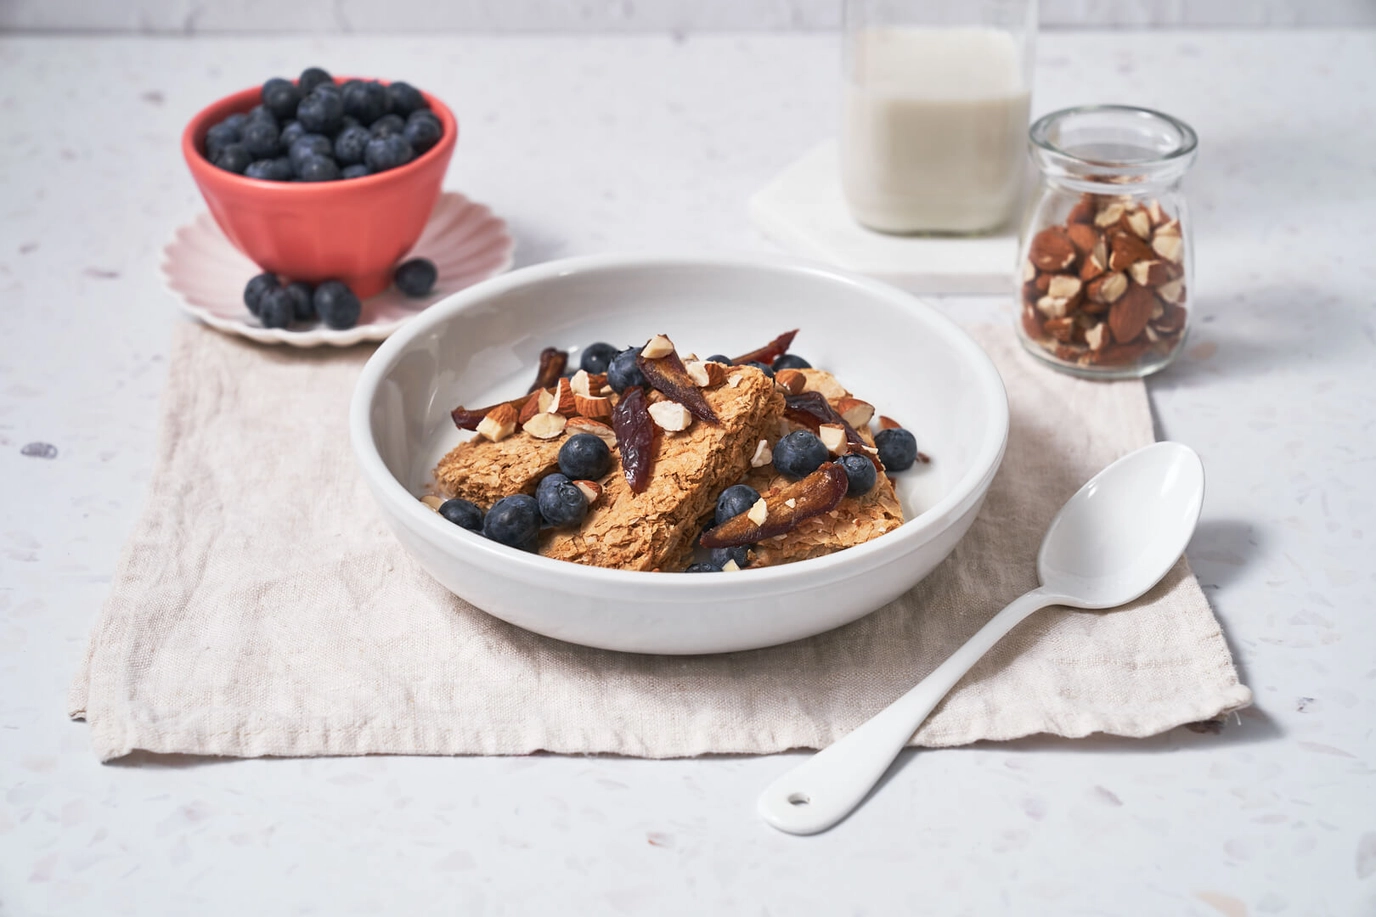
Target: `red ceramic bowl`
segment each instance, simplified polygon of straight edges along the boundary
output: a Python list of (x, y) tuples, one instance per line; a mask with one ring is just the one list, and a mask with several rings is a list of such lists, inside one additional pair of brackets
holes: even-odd
[(443, 136), (434, 147), (402, 167), (361, 178), (316, 183), (276, 182), (253, 179), (217, 168), (205, 157), (203, 143), (207, 129), (235, 112), (246, 112), (260, 102), (260, 88), (251, 88), (226, 97), (201, 110), (189, 123), (182, 136), (183, 154), (216, 222), (238, 249), (264, 269), (289, 279), (317, 283), (330, 279), (344, 280), (361, 299), (387, 288), (394, 267), (417, 241), (436, 201), (457, 140), (457, 123), (451, 111), (435, 97), (422, 93), (442, 124)]

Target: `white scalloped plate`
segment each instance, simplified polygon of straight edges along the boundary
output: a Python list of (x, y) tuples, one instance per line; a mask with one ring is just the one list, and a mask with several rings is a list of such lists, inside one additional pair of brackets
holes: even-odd
[(364, 341), (380, 341), (434, 302), (475, 283), (508, 270), (513, 262), (514, 243), (504, 222), (488, 208), (454, 192), (441, 193), (421, 237), (406, 257), (424, 257), (434, 262), (439, 272), (435, 290), (424, 298), (408, 298), (392, 287), (364, 301), (361, 322), (348, 330), (331, 330), (320, 323), (300, 330), (263, 328), (248, 311), (241, 298), (245, 283), (261, 269), (232, 245), (208, 212), (200, 214), (191, 224), (179, 228), (163, 250), (160, 268), (164, 284), (187, 312), (214, 328), (262, 343), (283, 343), (299, 347), (348, 346)]

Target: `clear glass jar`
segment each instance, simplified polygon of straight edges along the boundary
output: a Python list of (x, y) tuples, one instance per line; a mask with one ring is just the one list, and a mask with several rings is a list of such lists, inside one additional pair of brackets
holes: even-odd
[(1037, 0), (848, 0), (844, 5), (844, 106), (839, 146), (842, 184), (851, 215), (862, 225), (882, 232), (976, 234), (1011, 223), (1021, 199), (1037, 17)]
[(1125, 106), (1089, 106), (1057, 111), (1038, 120), (1030, 129), (1030, 152), (1041, 176), (1023, 226), (1018, 264), (1017, 331), (1026, 349), (1057, 368), (1079, 375), (1100, 378), (1136, 378), (1165, 368), (1179, 353), (1188, 332), (1192, 310), (1192, 226), (1179, 184), (1195, 158), (1197, 138), (1190, 126), (1161, 112)]

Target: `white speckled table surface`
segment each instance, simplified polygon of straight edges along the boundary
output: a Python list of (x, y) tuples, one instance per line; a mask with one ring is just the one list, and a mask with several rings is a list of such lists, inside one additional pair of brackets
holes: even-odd
[[(1149, 384), (1160, 433), (1198, 449), (1211, 476), (1201, 527), (1188, 552), (1258, 702), (1215, 736), (1182, 730), (1150, 740), (1038, 740), (905, 755), (876, 798), (838, 830), (806, 840), (777, 834), (753, 816), (755, 793), (797, 757), (648, 761), (601, 758), (206, 760), (141, 757), (102, 767), (64, 711), (65, 693), (126, 537), (146, 495), (170, 328), (182, 319), (154, 276), (157, 252), (173, 228), (202, 209), (175, 142), (186, 117), (211, 98), (307, 64), (408, 78), (451, 101), (464, 127), (449, 183), (505, 214), (518, 240), (518, 264), (604, 250), (768, 250), (745, 216), (746, 197), (835, 127), (837, 46), (833, 36), (228, 39), (0, 38), (0, 826), (0, 915), (320, 913), (819, 913), (1356, 915), (1376, 913), (1376, 572), (1376, 32), (1048, 33), (1040, 43), (1034, 109), (1116, 100), (1167, 109), (1198, 128), (1202, 152), (1189, 184), (1196, 225), (1200, 323), (1184, 360)], [(938, 305), (963, 322), (1004, 317), (999, 297), (947, 298)]]

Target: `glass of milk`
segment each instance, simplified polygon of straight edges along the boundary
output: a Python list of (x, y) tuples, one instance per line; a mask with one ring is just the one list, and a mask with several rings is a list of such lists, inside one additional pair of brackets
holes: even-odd
[(864, 226), (888, 233), (982, 234), (1011, 224), (1016, 214), (1025, 167), (1031, 78), (1037, 17), (1036, 0), (845, 0), (844, 107), (840, 147), (843, 190), (853, 217)]

